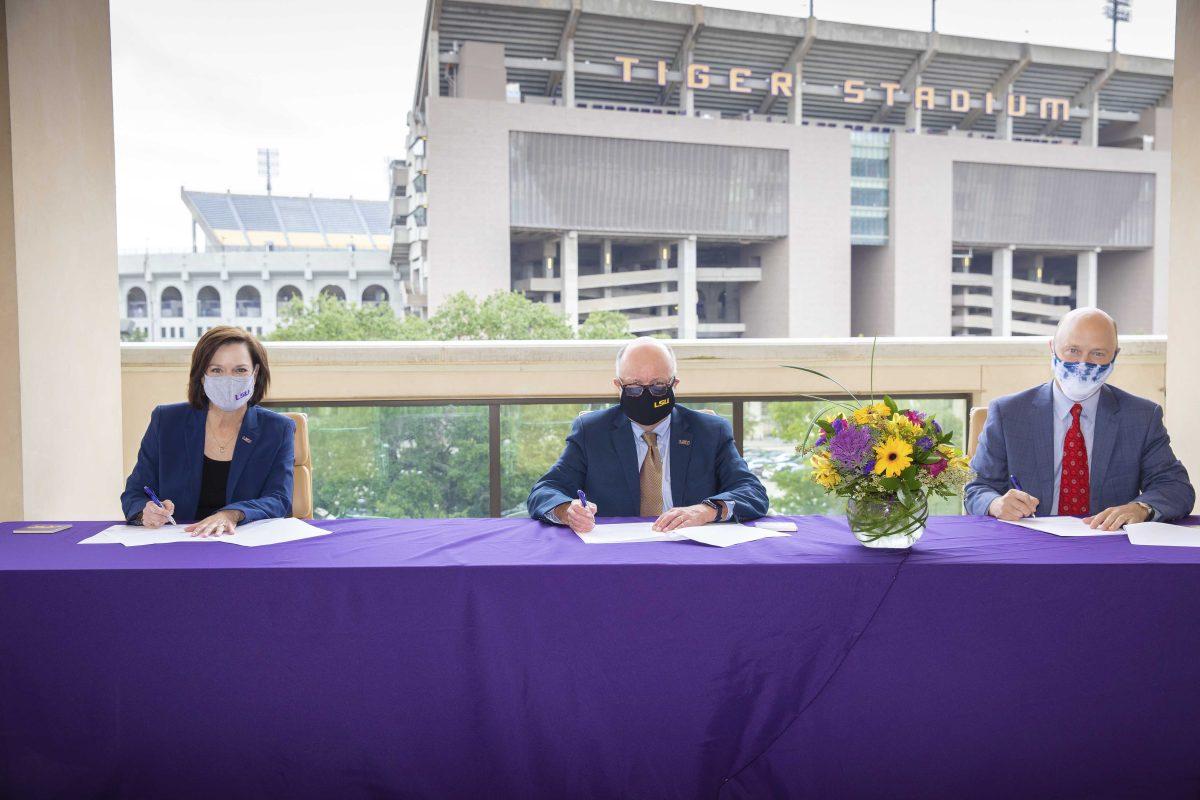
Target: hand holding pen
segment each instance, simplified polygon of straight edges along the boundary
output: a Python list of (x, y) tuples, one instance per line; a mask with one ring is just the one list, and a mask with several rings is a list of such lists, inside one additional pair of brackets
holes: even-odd
[(174, 525), (177, 524), (173, 517), (174, 505), (170, 500), (165, 501), (160, 500), (153, 490), (147, 486), (143, 486), (143, 491), (151, 501), (144, 506), (142, 513), (142, 525), (149, 528), (157, 528), (167, 523)]
[(1003, 495), (995, 498), (989, 506), (988, 513), (999, 520), (1012, 521), (1035, 515), (1040, 500), (1023, 490), (1015, 475), (1010, 475), (1009, 480), (1012, 488)]
[(578, 499), (571, 502), (566, 510), (564, 522), (576, 532), (585, 533), (591, 531), (595, 526), (595, 515), (598, 509), (595, 504), (588, 502), (586, 494), (583, 490), (577, 490)]

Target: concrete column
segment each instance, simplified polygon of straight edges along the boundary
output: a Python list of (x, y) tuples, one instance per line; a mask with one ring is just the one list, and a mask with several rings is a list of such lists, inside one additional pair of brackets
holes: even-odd
[[(109, 12), (106, 0), (8, 0), (0, 3), (0, 365), (0, 441), (5, 442), (0, 463), (0, 520), (118, 519), (123, 473), (119, 318), (110, 299), (117, 295), (115, 192)], [(143, 415), (125, 423), (143, 430), (150, 420)]]
[(801, 125), (803, 120), (803, 66), (802, 62), (798, 61), (792, 66), (793, 78), (793, 95), (789, 102), (788, 117), (788, 123), (797, 125)]
[[(607, 238), (602, 240), (601, 249), (601, 266), (603, 274), (610, 274), (613, 272), (612, 255), (612, 240)], [(602, 295), (606, 298), (612, 298), (612, 287), (605, 287)]]
[[(905, 127), (911, 129), (916, 133), (921, 133), (922, 123), (922, 109), (917, 106), (914, 97), (905, 108)], [(913, 87), (921, 85), (921, 78), (918, 74), (914, 80)], [(911, 88), (908, 93), (915, 94)]]
[(1012, 119), (1007, 110), (1007, 95), (1013, 90), (1010, 85), (1004, 93), (996, 98), (997, 107), (995, 115), (995, 133), (997, 137), (1006, 140), (1011, 140), (1013, 136), (1013, 130)]
[(440, 93), (440, 79), (439, 44), (438, 31), (434, 29), (428, 34), (426, 46), (426, 80), (427, 96), (438, 97)]
[(1093, 307), (1097, 305), (1098, 289), (1098, 256), (1099, 250), (1084, 251), (1077, 254), (1076, 297), (1076, 307)]
[(1088, 105), (1089, 117), (1081, 121), (1081, 145), (1095, 147), (1099, 145), (1099, 104), (1100, 92), (1095, 91)]
[[(656, 268), (662, 270), (669, 269), (670, 263), (670, 242), (659, 242), (655, 244), (656, 250)], [(659, 306), (657, 313), (658, 316), (670, 316), (670, 304)], [(661, 293), (665, 293), (669, 291), (669, 283), (660, 283), (657, 290)]]
[(694, 98), (694, 91), (688, 86), (687, 79), (687, 72), (688, 66), (693, 62), (694, 50), (689, 47), (684, 53), (680, 67), (683, 74), (680, 82), (679, 97), (680, 108), (686, 116), (693, 117), (695, 113)]
[(1174, 451), (1188, 469), (1193, 481), (1200, 477), (1200, 426), (1191, 422), (1200, 392), (1200, 370), (1195, 369), (1200, 360), (1200, 314), (1195, 310), (1200, 302), (1200, 270), (1195, 269), (1195, 254), (1200, 251), (1200, 227), (1195, 224), (1200, 215), (1200, 151), (1200, 1), (1180, 0), (1176, 5), (1173, 117), (1171, 162), (1170, 289), (1168, 303), (1168, 347), (1166, 385), (1166, 412)]
[(682, 339), (698, 338), (698, 319), (696, 311), (697, 293), (697, 237), (693, 235), (678, 241), (679, 265), (680, 274), (679, 289), (680, 304), (678, 336)]
[(564, 69), (562, 79), (562, 95), (565, 108), (575, 108), (575, 41), (573, 37), (567, 40), (564, 58)]
[(578, 233), (574, 231), (568, 231), (562, 235), (560, 240), (561, 250), (561, 273), (563, 278), (562, 301), (562, 308), (572, 329), (578, 329), (579, 323), (579, 271), (578, 248)]
[(992, 318), (993, 322), (993, 336), (1008, 336), (1012, 334), (1012, 307), (1013, 247), (1008, 247), (992, 251), (992, 264), (993, 286), (992, 290), (993, 302)]

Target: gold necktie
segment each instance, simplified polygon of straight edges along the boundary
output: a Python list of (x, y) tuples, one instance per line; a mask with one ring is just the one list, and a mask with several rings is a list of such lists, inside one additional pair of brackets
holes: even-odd
[(648, 446), (648, 451), (641, 468), (640, 479), (640, 516), (657, 518), (663, 511), (662, 480), (662, 464), (657, 446), (657, 434), (653, 432), (644, 432), (642, 436)]

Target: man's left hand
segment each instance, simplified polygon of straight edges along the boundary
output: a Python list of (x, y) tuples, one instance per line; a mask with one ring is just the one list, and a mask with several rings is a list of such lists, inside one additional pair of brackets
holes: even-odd
[(1111, 507), (1091, 517), (1084, 518), (1083, 522), (1088, 524), (1093, 529), (1108, 531), (1120, 530), (1124, 525), (1144, 522), (1151, 516), (1145, 507), (1135, 502), (1131, 502), (1123, 505)]
[(672, 508), (660, 516), (652, 526), (654, 531), (662, 532), (674, 530), (678, 528), (705, 525), (714, 521), (717, 517), (717, 510), (705, 504), (699, 504), (691, 506), (676, 508)]

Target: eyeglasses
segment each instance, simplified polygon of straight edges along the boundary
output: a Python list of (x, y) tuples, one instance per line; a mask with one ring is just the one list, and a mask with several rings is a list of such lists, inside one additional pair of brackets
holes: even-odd
[(663, 397), (670, 391), (677, 382), (674, 377), (668, 382), (655, 382), (650, 384), (630, 383), (621, 383), (622, 391), (629, 396), (635, 398), (641, 396), (644, 390), (648, 389), (651, 395), (655, 397)]

